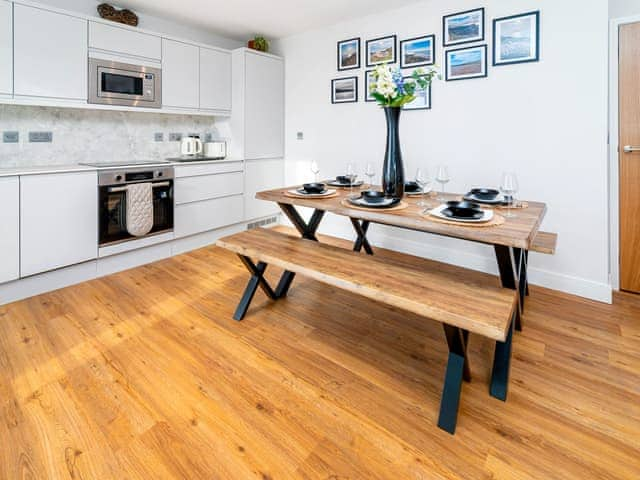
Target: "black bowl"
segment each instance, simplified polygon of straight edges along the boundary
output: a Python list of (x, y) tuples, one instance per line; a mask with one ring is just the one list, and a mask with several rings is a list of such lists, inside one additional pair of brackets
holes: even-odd
[(418, 183), (413, 181), (411, 181), (405, 183), (405, 192), (408, 193), (417, 193), (422, 191), (422, 189)]
[(475, 197), (481, 200), (486, 200), (490, 201), (495, 200), (500, 193), (497, 189), (483, 188), (473, 188), (470, 193)]
[(464, 218), (473, 218), (482, 213), (481, 207), (476, 203), (465, 201), (450, 201), (446, 203), (448, 207), (447, 209), (452, 215), (453, 217)]
[(313, 194), (319, 194), (324, 192), (325, 190), (325, 184), (321, 183), (307, 183), (303, 185), (303, 188), (306, 193)]
[(386, 197), (384, 192), (378, 191), (374, 191), (368, 190), (370, 191), (366, 191), (362, 192), (362, 198), (368, 203), (383, 203)]
[[(342, 175), (338, 175), (340, 176), (336, 176), (336, 181), (341, 184), (351, 185), (352, 181), (349, 177), (350, 176)], [(354, 174), (353, 182), (355, 183), (356, 179), (356, 177)]]

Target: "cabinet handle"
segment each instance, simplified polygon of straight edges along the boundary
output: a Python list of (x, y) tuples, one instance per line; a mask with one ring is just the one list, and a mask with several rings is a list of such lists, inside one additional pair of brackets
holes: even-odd
[[(113, 193), (122, 192), (127, 190), (127, 189), (126, 185), (121, 187), (109, 187), (108, 191), (109, 193)], [(170, 186), (172, 184), (168, 181), (164, 182), (157, 182), (152, 184), (152, 188), (154, 188)]]
[(640, 152), (640, 147), (628, 145), (623, 148), (624, 153), (627, 153)]

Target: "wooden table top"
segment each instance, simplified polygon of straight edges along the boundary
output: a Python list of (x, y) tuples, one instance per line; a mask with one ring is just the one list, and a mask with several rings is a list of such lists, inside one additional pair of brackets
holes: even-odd
[[(462, 225), (453, 225), (432, 221), (421, 213), (424, 208), (416, 205), (421, 197), (405, 197), (404, 201), (409, 204), (407, 209), (392, 211), (384, 210), (376, 211), (351, 208), (342, 204), (343, 200), (349, 196), (349, 189), (337, 189), (338, 195), (330, 198), (302, 198), (287, 196), (286, 192), (300, 186), (296, 186), (259, 192), (255, 195), (257, 199), (285, 204), (322, 210), (335, 214), (368, 221), (375, 223), (472, 241), (494, 245), (500, 245), (529, 250), (546, 212), (546, 204), (528, 201), (528, 208), (514, 210), (517, 216), (513, 218), (507, 218), (503, 225), (482, 228)], [(432, 208), (440, 204), (434, 197), (426, 197)], [(460, 194), (447, 194), (446, 198), (453, 200), (462, 199)], [(499, 213), (505, 213), (500, 208)]]

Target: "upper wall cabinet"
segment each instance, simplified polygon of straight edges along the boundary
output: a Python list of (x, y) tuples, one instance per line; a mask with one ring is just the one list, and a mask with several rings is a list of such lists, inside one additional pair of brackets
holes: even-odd
[(162, 38), (162, 89), (163, 107), (199, 109), (199, 62), (200, 56), (199, 47), (192, 45)]
[(162, 41), (160, 37), (130, 30), (130, 29), (89, 21), (89, 48), (96, 49), (160, 61), (162, 57)]
[(235, 154), (248, 160), (255, 159), (282, 158), (284, 151), (284, 63), (282, 58), (242, 48), (233, 51), (233, 106), (232, 119), (233, 139), (232, 148)]
[(231, 53), (222, 51), (204, 48), (200, 48), (200, 109), (205, 110), (220, 110), (231, 111)]
[(0, 95), (13, 95), (13, 5), (6, 1), (0, 0)]
[(87, 96), (87, 21), (82, 19), (37, 8), (15, 4), (14, 9), (14, 83), (15, 95), (59, 98), (59, 99), (86, 100)]

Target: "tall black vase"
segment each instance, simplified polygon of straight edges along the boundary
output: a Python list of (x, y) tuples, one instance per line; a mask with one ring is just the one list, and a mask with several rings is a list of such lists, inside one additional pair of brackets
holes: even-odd
[(387, 126), (387, 139), (382, 178), (383, 191), (387, 197), (396, 198), (402, 198), (404, 194), (404, 170), (400, 145), (399, 134), (399, 120), (401, 109), (400, 107), (384, 107)]

